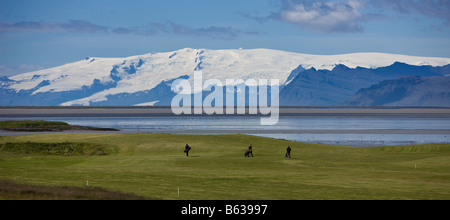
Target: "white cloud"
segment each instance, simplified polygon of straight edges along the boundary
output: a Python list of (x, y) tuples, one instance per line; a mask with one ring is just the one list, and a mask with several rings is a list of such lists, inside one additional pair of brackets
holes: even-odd
[(437, 18), (443, 20), (443, 25), (450, 26), (450, 0), (417, 0), (413, 1), (409, 0), (369, 0), (370, 4), (374, 7), (384, 10), (388, 10), (393, 11), (398, 13), (414, 15), (420, 14), (428, 17), (432, 17)]
[(345, 1), (312, 2), (308, 1), (283, 1), (283, 6), (278, 16), (283, 21), (295, 24), (306, 30), (310, 31), (326, 33), (339, 32), (362, 32), (363, 28), (359, 23), (364, 17), (359, 10), (364, 7), (364, 3), (359, 0), (349, 0)]

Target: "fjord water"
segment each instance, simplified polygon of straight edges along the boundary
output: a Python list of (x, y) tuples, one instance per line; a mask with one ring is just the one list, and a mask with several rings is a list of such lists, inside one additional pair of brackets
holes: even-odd
[[(150, 117), (35, 117), (25, 118), (29, 120), (38, 120), (61, 121), (76, 125), (111, 128), (115, 128), (128, 133), (162, 133), (185, 134), (246, 134), (304, 142), (364, 147), (411, 144), (440, 143), (450, 143), (450, 117), (413, 117), (400, 115), (387, 117), (377, 116), (366, 116), (362, 117), (346, 116), (281, 116), (278, 125), (270, 126), (260, 126), (260, 117), (254, 116), (204, 116), (200, 117), (184, 116)], [(23, 118), (0, 118), (0, 120), (23, 120)]]

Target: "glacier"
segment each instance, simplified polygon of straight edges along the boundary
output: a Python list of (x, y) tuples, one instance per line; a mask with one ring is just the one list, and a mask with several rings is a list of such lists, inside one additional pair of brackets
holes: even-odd
[[(194, 71), (201, 70), (205, 79), (217, 79), (224, 82), (228, 79), (278, 79), (281, 84), (281, 105), (292, 103), (296, 105), (338, 105), (350, 99), (361, 89), (401, 75), (441, 76), (450, 74), (449, 70), (450, 58), (408, 56), (397, 54), (375, 53), (356, 53), (333, 55), (314, 55), (267, 49), (241, 49), (217, 50), (184, 48), (176, 51), (156, 53), (120, 58), (87, 57), (79, 61), (52, 68), (12, 76), (0, 78), (0, 106), (165, 106), (169, 106), (171, 98), (176, 95), (171, 89), (171, 83), (177, 79), (193, 80)], [(304, 102), (292, 99), (309, 95), (310, 99)], [(316, 101), (328, 95), (331, 100), (324, 102)], [(334, 94), (345, 94), (334, 101)], [(383, 73), (383, 67), (388, 69)], [(291, 94), (300, 94), (297, 97)], [(201, 92), (197, 90), (191, 93)]]

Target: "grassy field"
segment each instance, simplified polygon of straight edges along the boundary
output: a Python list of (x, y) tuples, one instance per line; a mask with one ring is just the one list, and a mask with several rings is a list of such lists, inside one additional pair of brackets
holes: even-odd
[[(0, 178), (16, 182), (50, 187), (59, 186), (83, 187), (87, 185), (125, 193), (130, 193), (150, 199), (185, 200), (197, 199), (232, 200), (353, 199), (450, 199), (450, 144), (363, 148), (309, 144), (244, 135), (181, 135), (159, 134), (63, 134), (55, 134), (0, 137)], [(254, 158), (244, 158), (244, 153), (249, 144), (253, 144)], [(289, 144), (292, 149), (292, 159), (284, 159), (285, 149)], [(192, 148), (188, 158), (183, 152), (185, 144), (189, 144)]]

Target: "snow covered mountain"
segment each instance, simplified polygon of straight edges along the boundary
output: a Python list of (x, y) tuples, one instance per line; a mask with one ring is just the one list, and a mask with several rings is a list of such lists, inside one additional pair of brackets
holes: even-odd
[(410, 76), (406, 77), (402, 77), (394, 80), (387, 80), (367, 88), (362, 89), (356, 93), (356, 95), (346, 103), (347, 105), (356, 106), (354, 105), (363, 106), (429, 106), (450, 107), (450, 76), (435, 76), (429, 77)]
[[(358, 53), (338, 55), (312, 55), (265, 49), (239, 50), (214, 50), (185, 48), (174, 52), (154, 53), (123, 58), (111, 58), (89, 57), (80, 61), (53, 68), (26, 73), (7, 78), (0, 78), (0, 106), (118, 106), (151, 105), (168, 106), (175, 93), (170, 89), (172, 81), (182, 78), (192, 82), (194, 71), (199, 70), (203, 71), (203, 80), (210, 79), (217, 79), (225, 83), (227, 79), (278, 79), (282, 85), (281, 100), (286, 96), (287, 101), (293, 98), (292, 94), (307, 91), (308, 87), (317, 87), (317, 78), (321, 75), (328, 79), (321, 89), (336, 94), (345, 91), (345, 95), (336, 101), (328, 102), (296, 102), (296, 105), (335, 105), (350, 99), (358, 90), (391, 78), (390, 72), (372, 73), (365, 77), (362, 70), (372, 70), (391, 66), (395, 63), (407, 64), (407, 68), (427, 68), (432, 69), (429, 75), (441, 75), (450, 74), (445, 66), (450, 64), (450, 58), (417, 57), (393, 54), (373, 53)], [(359, 71), (356, 75), (344, 77), (342, 71), (333, 77), (329, 77), (332, 72), (343, 68), (353, 70), (354, 74)], [(342, 81), (338, 87), (329, 84), (331, 78)], [(351, 85), (356, 85), (350, 92), (345, 90)], [(311, 93), (311, 100), (315, 100), (314, 93)], [(306, 80), (303, 76), (308, 76), (311, 80)]]
[[(415, 66), (397, 62), (389, 66), (376, 68), (365, 68), (361, 67), (353, 68), (349, 68), (343, 65), (339, 65), (331, 70), (321, 70), (311, 69), (302, 71), (287, 85), (283, 89), (280, 94), (280, 104), (283, 106), (326, 106), (347, 105), (353, 106), (368, 105), (365, 103), (358, 103), (358, 101), (363, 101), (362, 97), (352, 102), (346, 102), (350, 99), (360, 90), (379, 83), (385, 80), (393, 80), (403, 76), (421, 76), (426, 77), (447, 75), (450, 71), (450, 64), (442, 67), (422, 66)], [(372, 106), (376, 106), (381, 103), (372, 102)], [(447, 84), (447, 89), (450, 93), (450, 84)], [(420, 106), (419, 103), (410, 106)], [(365, 96), (365, 93), (360, 95)]]

